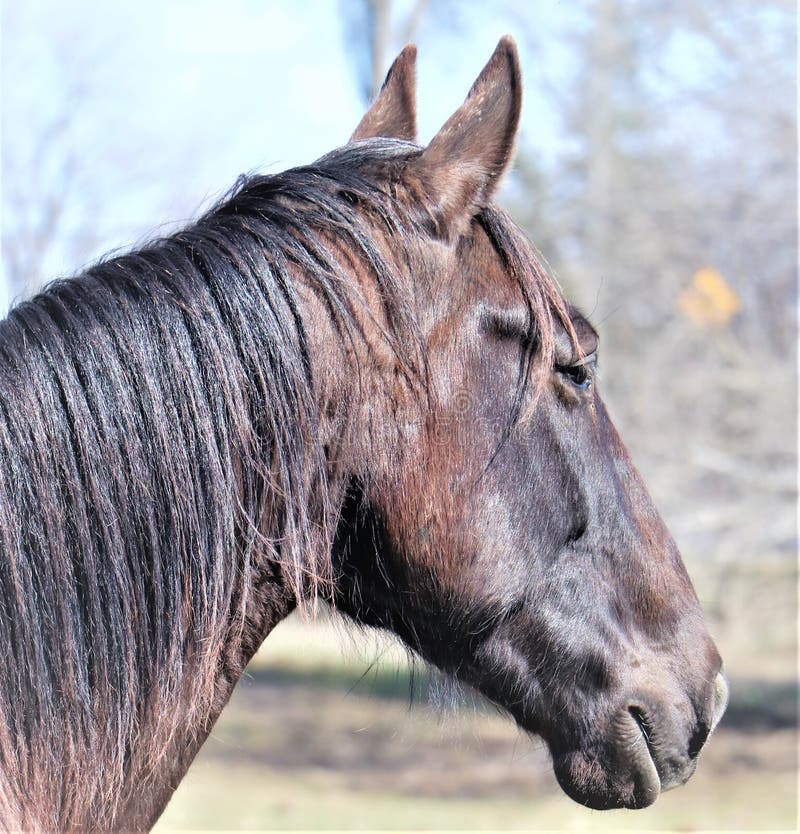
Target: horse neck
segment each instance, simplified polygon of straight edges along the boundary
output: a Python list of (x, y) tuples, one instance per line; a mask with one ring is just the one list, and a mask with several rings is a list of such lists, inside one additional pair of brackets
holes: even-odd
[[(145, 807), (140, 804), (134, 790), (128, 811), (119, 816), (129, 826), (148, 828), (156, 821), (230, 698), (243, 670), (276, 625), (301, 604), (315, 608), (317, 599), (332, 600), (331, 551), (337, 524), (352, 478), (358, 476), (364, 455), (365, 410), (377, 385), (369, 324), (361, 323), (360, 337), (350, 342), (342, 333), (323, 297), (314, 290), (314, 279), (299, 272), (293, 275), (298, 297), (298, 311), (306, 335), (315, 397), (319, 410), (316, 435), (307, 438), (309, 460), (322, 456), (327, 462), (324, 481), (310, 491), (309, 521), (315, 531), (309, 558), (309, 580), (305, 595), (287, 576), (287, 568), (267, 552), (251, 564), (239, 590), (245, 612), (241, 623), (231, 628), (233, 636), (222, 656), (209, 709), (204, 713), (193, 712), (193, 718), (170, 741), (169, 751), (162, 756), (163, 770), (151, 783), (159, 788)], [(362, 273), (352, 276), (355, 283), (367, 281)], [(266, 528), (260, 532), (268, 540), (275, 532)]]

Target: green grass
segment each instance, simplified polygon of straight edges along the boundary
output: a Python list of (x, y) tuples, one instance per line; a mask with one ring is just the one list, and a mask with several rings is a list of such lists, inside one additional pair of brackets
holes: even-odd
[[(184, 824), (192, 829), (199, 825), (244, 828), (264, 826), (266, 820), (272, 828), (340, 829), (397, 827), (402, 828), (507, 828), (525, 819), (525, 803), (487, 800), (410, 798), (387, 792), (366, 792), (338, 783), (322, 770), (309, 770), (300, 777), (286, 778), (270, 772), (266, 786), (263, 776), (246, 768), (233, 769), (225, 775), (237, 782), (237, 791), (232, 794), (220, 780), (221, 774), (210, 766), (197, 779), (199, 792), (192, 806), (176, 804), (164, 821), (167, 826)], [(247, 798), (246, 809), (240, 802), (243, 797)]]
[(311, 770), (299, 777), (287, 777), (246, 767), (223, 767), (208, 765), (199, 768), (169, 807), (157, 830), (194, 829), (306, 829), (339, 830), (368, 829), (432, 829), (491, 830), (558, 829), (603, 831), (650, 830), (795, 829), (794, 779), (788, 776), (778, 781), (766, 774), (738, 783), (692, 790), (690, 786), (661, 798), (653, 809), (636, 812), (593, 812), (579, 807), (562, 795), (551, 793), (526, 799), (414, 798), (386, 792), (367, 792), (339, 784), (325, 772)]

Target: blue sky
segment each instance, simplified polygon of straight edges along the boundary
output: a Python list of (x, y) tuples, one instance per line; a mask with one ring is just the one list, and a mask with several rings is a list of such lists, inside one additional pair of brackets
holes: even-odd
[[(340, 0), (193, 0), (116, 0), (112, 3), (95, 0), (28, 0), (3, 4), (2, 53), (2, 217), (5, 245), (23, 243), (25, 234), (55, 197), (60, 213), (54, 234), (48, 235), (42, 279), (74, 274), (83, 264), (114, 248), (124, 248), (191, 218), (230, 187), (241, 172), (278, 170), (311, 161), (346, 140), (363, 113), (353, 63), (343, 38)], [(477, 2), (450, 4), (457, 14), (428, 14), (417, 33), (420, 139), (427, 141), (461, 101), (502, 34), (517, 34), (526, 86), (522, 125), (523, 142), (545, 168), (563, 150), (565, 131), (551, 93), (576, 71), (570, 35), (584, 24), (580, 4), (549, 0), (505, 3)], [(653, 79), (653, 95), (665, 94), (665, 110), (681, 96), (681, 88), (706, 81), (716, 66), (701, 40), (676, 31), (663, 50), (670, 77)], [(695, 145), (706, 144), (713, 158), (713, 124), (700, 125), (696, 112), (671, 126), (684, 134), (690, 118)], [(0, 275), (0, 312), (9, 302), (6, 250)], [(415, 0), (395, 0), (394, 6), (402, 18)]]
[[(54, 188), (68, 166), (69, 187), (62, 196), (63, 212), (45, 258), (44, 273), (48, 278), (72, 274), (84, 263), (112, 248), (129, 246), (158, 230), (194, 216), (202, 206), (226, 191), (241, 172), (278, 170), (311, 161), (346, 140), (363, 112), (352, 61), (344, 46), (338, 0), (197, 2), (144, 0), (107, 3), (74, 0), (67, 6), (55, 0), (33, 0), (3, 6), (3, 222), (8, 235), (41, 207), (38, 198)], [(500, 37), (514, 26), (480, 3), (460, 4), (458, 27), (450, 30), (441, 19), (426, 21), (419, 31), (419, 117), (421, 137), (428, 140), (461, 101)], [(557, 147), (559, 128), (542, 90), (550, 72), (569, 61), (556, 44), (534, 62), (523, 42), (519, 43), (528, 84), (523, 131), (547, 155)], [(570, 18), (557, 0), (543, 0), (537, 10), (545, 27)], [(9, 303), (5, 270), (0, 280), (0, 309)], [(395, 4), (401, 16), (410, 0)]]

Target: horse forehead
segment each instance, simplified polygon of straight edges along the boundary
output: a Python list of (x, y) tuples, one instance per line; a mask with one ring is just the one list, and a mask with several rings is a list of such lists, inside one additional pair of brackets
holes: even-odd
[(465, 281), (468, 294), (476, 298), (522, 302), (523, 298), (517, 281), (504, 265), (503, 258), (480, 222), (473, 222), (469, 235), (464, 236), (456, 249), (455, 270)]

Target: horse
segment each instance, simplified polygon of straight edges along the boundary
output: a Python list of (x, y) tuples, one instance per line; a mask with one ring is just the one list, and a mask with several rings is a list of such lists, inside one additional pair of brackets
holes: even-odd
[(521, 73), (514, 41), (504, 37), (460, 106), (426, 147), (416, 142), (415, 47), (404, 48), (349, 142), (306, 167), (244, 178), (208, 213), (184, 229), (98, 263), (15, 306), (0, 326), (0, 812), (7, 830), (147, 830), (154, 824), (207, 736), (251, 657), (276, 624), (293, 611), (327, 604), (360, 625), (391, 631), (422, 659), (485, 696), (548, 746), (557, 780), (571, 798), (593, 809), (643, 808), (691, 776), (704, 743), (726, 709), (728, 685), (682, 559), (605, 409), (595, 377), (599, 337), (586, 318), (568, 303), (523, 233), (492, 199), (511, 164), (521, 111)]

